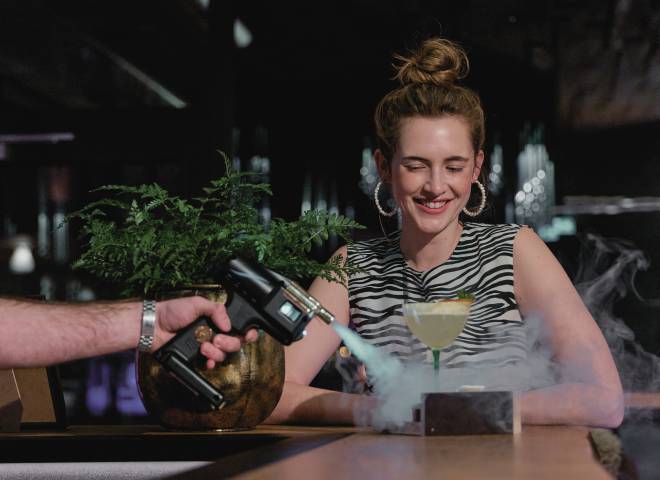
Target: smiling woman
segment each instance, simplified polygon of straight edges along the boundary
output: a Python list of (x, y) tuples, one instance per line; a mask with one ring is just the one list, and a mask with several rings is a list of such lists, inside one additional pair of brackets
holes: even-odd
[[(401, 310), (404, 303), (427, 303), (453, 298), (462, 289), (476, 298), (462, 332), (442, 353), (441, 365), (447, 368), (472, 367), (501, 367), (525, 364), (528, 358), (524, 317), (540, 316), (550, 345), (563, 376), (556, 385), (524, 392), (521, 398), (522, 421), (528, 423), (616, 426), (622, 421), (623, 399), (618, 374), (603, 336), (560, 265), (542, 241), (530, 229), (515, 225), (491, 225), (461, 221), (462, 211), (473, 217), (477, 212), (466, 208), (474, 184), (478, 184), (483, 208), (485, 191), (480, 181), (484, 157), (484, 114), (477, 94), (455, 83), (468, 71), (467, 57), (461, 47), (444, 39), (430, 39), (408, 56), (396, 56), (400, 62), (397, 77), (402, 85), (385, 96), (376, 109), (375, 122), (380, 144), (375, 156), (382, 184), (389, 185), (401, 216), (401, 230), (390, 237), (355, 243), (338, 251), (361, 270), (343, 286), (316, 279), (309, 291), (345, 325), (351, 323), (364, 341), (406, 362), (431, 362), (431, 352), (408, 328)], [(368, 414), (377, 399), (315, 389), (307, 386), (340, 342), (315, 322), (309, 324), (306, 339), (286, 349), (286, 381), (283, 396), (270, 421), (353, 422), (354, 414)]]
[[(440, 232), (456, 243), (461, 226), (456, 220), (470, 197), (472, 183), (478, 180), (484, 156), (482, 149), (475, 156), (465, 120), (455, 115), (435, 118), (421, 117), (403, 119), (400, 129), (399, 146), (391, 159), (386, 159), (381, 149), (376, 152), (376, 160), (382, 181), (391, 184), (392, 192), (402, 213), (403, 230), (407, 232), (402, 248), (404, 252), (417, 248), (410, 243), (421, 239), (425, 243)], [(454, 246), (448, 243), (444, 260), (448, 257)], [(416, 265), (421, 270), (424, 266)]]

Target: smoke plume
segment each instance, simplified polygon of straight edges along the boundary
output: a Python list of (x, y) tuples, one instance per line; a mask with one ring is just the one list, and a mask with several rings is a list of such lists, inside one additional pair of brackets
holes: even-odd
[[(511, 390), (520, 392), (552, 385), (561, 382), (566, 375), (553, 359), (553, 352), (545, 340), (542, 317), (528, 316), (524, 321), (528, 351), (527, 363), (494, 368), (442, 368), (436, 373), (429, 364), (404, 364), (363, 341), (356, 333), (338, 324), (335, 329), (346, 345), (366, 366), (374, 393), (379, 399), (379, 405), (372, 418), (372, 425), (378, 429), (385, 429), (392, 425), (399, 426), (410, 420), (413, 407), (418, 404), (423, 393), (456, 391), (465, 386), (479, 386), (486, 390)], [(590, 234), (583, 243), (582, 262), (575, 279), (577, 290), (603, 332), (614, 358), (626, 391), (657, 391), (660, 386), (660, 359), (637, 344), (632, 330), (613, 313), (614, 304), (630, 291), (639, 298), (634, 283), (636, 272), (649, 268), (649, 262), (645, 255), (629, 243), (618, 240), (607, 240)], [(365, 418), (356, 418), (356, 423), (363, 425)]]

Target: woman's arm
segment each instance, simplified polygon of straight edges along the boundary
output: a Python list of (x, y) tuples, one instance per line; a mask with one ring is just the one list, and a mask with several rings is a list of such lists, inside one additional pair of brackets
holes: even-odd
[(616, 367), (602, 333), (559, 263), (544, 243), (531, 229), (523, 228), (517, 235), (514, 245), (514, 285), (516, 298), (523, 315), (540, 315), (545, 332), (561, 369), (561, 384), (524, 393), (521, 400), (522, 422), (530, 424), (578, 424), (611, 427), (616, 427), (622, 422), (624, 408), (622, 388)]
[[(328, 359), (338, 348), (340, 340), (333, 328), (317, 319), (313, 319), (307, 327), (307, 334), (305, 338), (285, 348), (285, 383), (282, 396), (276, 408), (266, 423), (311, 423), (350, 424), (354, 423), (354, 413), (361, 417), (370, 411), (374, 401), (364, 396), (314, 388), (309, 385)], [(347, 286), (317, 278), (308, 291), (327, 309), (335, 315), (336, 321), (345, 326), (349, 324), (349, 303)], [(347, 258), (347, 249), (343, 246), (335, 253)]]

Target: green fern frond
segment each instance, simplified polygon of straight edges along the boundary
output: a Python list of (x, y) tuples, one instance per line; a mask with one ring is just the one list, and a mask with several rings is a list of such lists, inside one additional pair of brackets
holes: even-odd
[(119, 185), (105, 185), (94, 190), (110, 194), (107, 198), (92, 202), (68, 216), (66, 222), (75, 219), (81, 223), (80, 233), (84, 242), (81, 255), (73, 264), (74, 268), (84, 270), (104, 280), (121, 285), (125, 296), (143, 295), (161, 289), (171, 288), (184, 284), (214, 282), (213, 274), (222, 263), (237, 255), (251, 257), (286, 276), (298, 280), (320, 276), (328, 280), (343, 283), (356, 270), (339, 256), (324, 264), (309, 258), (311, 247), (335, 236), (349, 241), (352, 229), (365, 228), (351, 219), (325, 211), (307, 211), (295, 222), (274, 218), (267, 227), (260, 223), (257, 206), (263, 195), (272, 195), (271, 185), (255, 182), (258, 177), (254, 172), (235, 172), (228, 157), (221, 152), (226, 168), (225, 176), (211, 181), (200, 196), (186, 199), (171, 195), (156, 183), (135, 186)]

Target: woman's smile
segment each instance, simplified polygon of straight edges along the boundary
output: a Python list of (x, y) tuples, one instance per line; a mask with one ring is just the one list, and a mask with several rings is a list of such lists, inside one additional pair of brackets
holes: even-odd
[(430, 201), (423, 199), (417, 198), (413, 198), (415, 203), (422, 212), (432, 215), (438, 215), (443, 213), (447, 210), (450, 200)]

